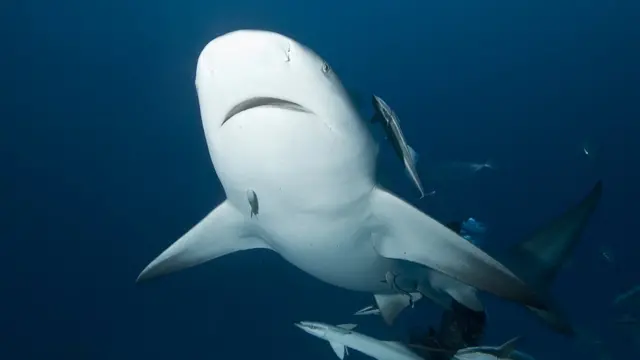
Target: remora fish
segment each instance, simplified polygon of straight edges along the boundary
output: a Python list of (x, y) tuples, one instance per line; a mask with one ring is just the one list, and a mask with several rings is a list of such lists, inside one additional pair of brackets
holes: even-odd
[[(469, 347), (458, 350), (452, 357), (452, 360), (534, 360), (533, 357), (525, 353), (515, 350), (515, 344), (521, 337), (516, 337), (499, 346), (487, 346)], [(408, 345), (408, 347), (422, 350), (426, 352), (436, 351), (440, 352), (443, 350), (426, 347), (419, 345)]]
[(421, 196), (420, 198), (424, 198), (425, 194), (423, 187), (416, 168), (416, 164), (418, 160), (418, 154), (407, 144), (399, 124), (399, 119), (395, 113), (384, 100), (373, 94), (373, 104), (375, 113), (371, 120), (371, 123), (380, 122), (384, 129), (387, 139), (391, 144), (394, 149), (396, 154), (403, 162), (408, 175), (420, 192)]
[[(196, 86), (204, 132), (213, 165), (227, 198), (196, 225), (152, 261), (139, 275), (138, 281), (181, 270), (241, 250), (266, 249), (278, 252), (285, 260), (314, 277), (333, 285), (355, 291), (369, 292), (395, 303), (408, 302), (407, 298), (380, 281), (390, 270), (419, 283), (421, 288), (434, 291), (440, 284), (431, 280), (436, 276), (450, 278), (522, 304), (545, 308), (534, 292), (505, 267), (481, 250), (441, 224), (398, 197), (379, 187), (376, 180), (377, 146), (369, 130), (331, 67), (313, 51), (290, 38), (269, 31), (241, 30), (220, 36), (207, 44), (199, 57), (196, 72)], [(247, 212), (247, 188), (260, 195), (260, 222), (250, 222)], [(439, 292), (450, 293), (450, 288), (438, 288)]]
[(408, 347), (398, 342), (390, 341), (382, 341), (354, 331), (356, 324), (346, 324), (334, 326), (316, 322), (310, 322), (305, 321), (294, 324), (299, 328), (308, 333), (321, 339), (328, 341), (333, 350), (341, 360), (348, 354), (348, 348), (356, 350), (377, 360), (425, 360)]

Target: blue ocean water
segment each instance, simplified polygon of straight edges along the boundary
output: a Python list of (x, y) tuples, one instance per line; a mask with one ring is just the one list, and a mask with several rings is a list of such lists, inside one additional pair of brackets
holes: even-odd
[[(200, 50), (214, 37), (235, 29), (256, 28), (276, 31), (300, 40), (329, 61), (347, 87), (382, 96), (400, 116), (407, 139), (421, 155), (420, 168), (425, 184), (438, 189), (436, 196), (420, 201), (389, 147), (381, 146), (380, 175), (381, 183), (441, 221), (474, 216), (490, 226), (484, 244), (498, 248), (514, 243), (582, 197), (599, 178), (604, 182), (604, 195), (570, 263), (559, 277), (553, 292), (580, 330), (573, 340), (550, 332), (519, 307), (485, 295), (489, 316), (486, 343), (500, 343), (518, 334), (526, 337), (521, 348), (539, 359), (632, 357), (640, 351), (627, 332), (613, 324), (612, 298), (638, 283), (637, 205), (639, 194), (640, 76), (640, 3), (629, 0), (509, 1), (284, 1), (77, 1), (11, 0), (0, 5), (0, 125), (1, 178), (0, 201), (0, 359), (137, 359), (286, 358), (330, 359), (334, 356), (327, 344), (302, 333), (292, 325), (294, 321), (316, 320), (334, 324), (354, 321), (350, 314), (371, 302), (370, 296), (335, 288), (298, 271), (273, 254), (253, 252), (232, 255), (156, 281), (135, 285), (139, 270), (225, 198), (205, 148), (194, 85), (195, 65)], [(405, 324), (437, 324), (439, 309), (424, 303), (389, 330), (376, 317), (357, 319), (363, 332), (379, 337), (402, 338)], [(439, 165), (457, 162), (484, 162), (489, 158), (499, 166), (470, 176), (443, 177)], [(613, 263), (602, 258), (602, 248), (616, 254)]]

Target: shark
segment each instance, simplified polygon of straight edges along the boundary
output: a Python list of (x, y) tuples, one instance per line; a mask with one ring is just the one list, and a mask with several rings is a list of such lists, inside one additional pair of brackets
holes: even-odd
[[(602, 181), (597, 181), (586, 196), (560, 214), (539, 227), (529, 236), (504, 251), (499, 258), (519, 276), (536, 289), (547, 305), (547, 309), (543, 309), (527, 306), (546, 326), (559, 333), (568, 336), (575, 336), (575, 330), (564, 311), (551, 296), (550, 291), (559, 271), (570, 258), (573, 250), (579, 243), (585, 228), (598, 205), (602, 196), (603, 188)], [(479, 311), (484, 309), (475, 295), (475, 290), (466, 284), (456, 282), (444, 277), (438, 277), (446, 283), (436, 287), (451, 286), (459, 288), (453, 293), (460, 294), (466, 294), (467, 301), (462, 303), (473, 310)], [(353, 315), (382, 315), (385, 321), (390, 325), (402, 309), (381, 303), (376, 298), (378, 309), (371, 306), (357, 312)], [(445, 293), (433, 291), (426, 296), (446, 309), (450, 308), (450, 302)], [(445, 225), (454, 231), (459, 232), (462, 227), (458, 220)], [(475, 307), (468, 305), (475, 303), (468, 299), (476, 299)]]
[(349, 348), (356, 350), (377, 360), (424, 360), (424, 358), (416, 353), (409, 347), (399, 342), (378, 340), (374, 338), (354, 331), (356, 324), (343, 324), (334, 326), (318, 322), (302, 321), (294, 325), (307, 333), (324, 340), (328, 341), (331, 347), (340, 360), (343, 360), (348, 353)]
[[(212, 39), (201, 52), (196, 65), (195, 83), (204, 135), (213, 166), (227, 198), (148, 264), (137, 277), (138, 282), (186, 269), (229, 254), (258, 249), (277, 253), (287, 262), (319, 280), (348, 290), (372, 293), (388, 304), (408, 305), (406, 294), (399, 294), (383, 281), (388, 273), (397, 274), (416, 288), (403, 289), (415, 294), (419, 287), (424, 292), (441, 291), (455, 297), (457, 289), (440, 285), (436, 278), (444, 277), (493, 294), (504, 299), (540, 309), (547, 307), (533, 289), (501, 263), (442, 224), (379, 185), (375, 179), (378, 145), (331, 66), (310, 48), (284, 35), (268, 31), (247, 29), (234, 31)], [(256, 212), (259, 198), (259, 220)]]

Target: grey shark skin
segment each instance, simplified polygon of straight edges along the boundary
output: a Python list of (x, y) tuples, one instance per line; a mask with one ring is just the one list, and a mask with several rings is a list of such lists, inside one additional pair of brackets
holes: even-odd
[(529, 307), (544, 323), (556, 331), (569, 336), (574, 335), (574, 329), (564, 313), (551, 297), (549, 293), (558, 272), (569, 258), (573, 250), (579, 242), (582, 234), (602, 195), (602, 181), (598, 181), (586, 197), (581, 201), (535, 231), (532, 235), (509, 250), (502, 259), (506, 265), (538, 291), (541, 296), (546, 296), (547, 310), (536, 309)]
[(342, 360), (348, 352), (348, 348), (356, 350), (377, 360), (425, 360), (408, 347), (398, 342), (390, 341), (382, 341), (354, 331), (352, 330), (357, 326), (353, 324), (339, 325), (335, 326), (317, 322), (312, 322), (305, 321), (294, 324), (298, 327), (309, 334), (329, 342), (336, 355)]
[(376, 112), (370, 122), (375, 122), (380, 121), (386, 134), (388, 140), (391, 144), (396, 154), (403, 162), (409, 176), (420, 192), (422, 199), (426, 196), (416, 168), (417, 158), (417, 154), (407, 143), (399, 124), (399, 119), (395, 113), (384, 100), (373, 94), (373, 105)]

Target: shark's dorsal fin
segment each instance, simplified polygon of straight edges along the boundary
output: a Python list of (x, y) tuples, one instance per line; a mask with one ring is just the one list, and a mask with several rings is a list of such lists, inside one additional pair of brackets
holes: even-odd
[(497, 349), (497, 355), (499, 359), (509, 359), (511, 355), (515, 350), (515, 346), (518, 341), (522, 338), (522, 336), (518, 336), (509, 340), (502, 345)]
[(347, 330), (352, 330), (356, 328), (357, 326), (357, 324), (353, 324), (349, 323), (351, 324), (343, 324), (335, 325), (338, 327)]

